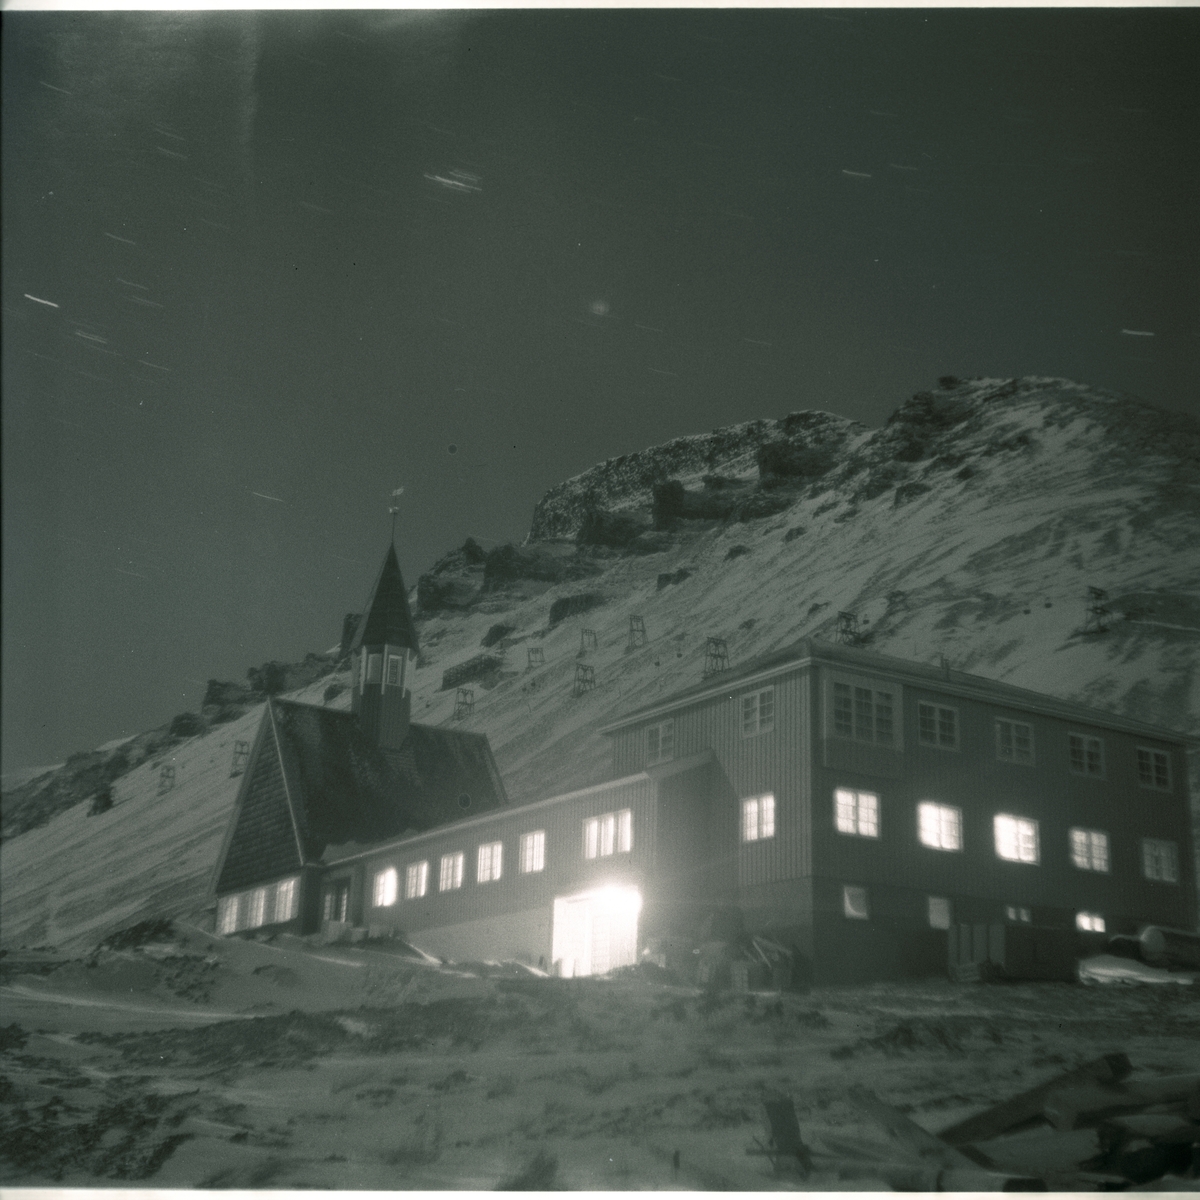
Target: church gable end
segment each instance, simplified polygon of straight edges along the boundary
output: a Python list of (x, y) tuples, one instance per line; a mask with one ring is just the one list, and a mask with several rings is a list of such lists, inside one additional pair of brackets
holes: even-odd
[(216, 888), (219, 895), (285, 875), (298, 869), (301, 865), (274, 732), (268, 715), (262, 741), (236, 819), (236, 823)]

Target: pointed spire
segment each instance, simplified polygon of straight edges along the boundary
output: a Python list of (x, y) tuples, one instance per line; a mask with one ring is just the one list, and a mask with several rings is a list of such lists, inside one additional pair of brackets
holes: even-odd
[(418, 641), (394, 545), (390, 544), (361, 621), (350, 647), (352, 653), (365, 645), (371, 646), (386, 644), (397, 647), (402, 646), (418, 652)]

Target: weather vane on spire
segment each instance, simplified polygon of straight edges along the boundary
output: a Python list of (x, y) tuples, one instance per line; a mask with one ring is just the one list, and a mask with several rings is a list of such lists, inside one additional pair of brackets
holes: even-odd
[(395, 539), (396, 518), (399, 512), (399, 507), (396, 501), (404, 492), (403, 485), (391, 493), (392, 504), (390, 505), (388, 510), (392, 517), (392, 529), (391, 534), (393, 543)]

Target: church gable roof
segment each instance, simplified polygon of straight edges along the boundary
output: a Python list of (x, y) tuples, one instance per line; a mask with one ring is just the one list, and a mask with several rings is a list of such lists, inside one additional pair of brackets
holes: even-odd
[(394, 545), (390, 545), (350, 648), (353, 652), (365, 645), (379, 645), (406, 646), (417, 652), (419, 647), (408, 601), (407, 591), (401, 573)]
[(426, 805), (424, 816), (426, 827), (497, 808), (508, 802), (486, 735), (414, 723), (401, 750), (388, 755), (396, 772), (405, 783), (419, 791)]

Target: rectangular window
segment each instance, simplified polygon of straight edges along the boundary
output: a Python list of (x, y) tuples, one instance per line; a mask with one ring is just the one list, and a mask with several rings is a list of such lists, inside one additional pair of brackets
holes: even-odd
[(545, 864), (545, 831), (536, 831), (522, 835), (520, 842), (520, 872), (525, 873), (533, 873), (543, 871)]
[(1028, 907), (1011, 906), (1007, 906), (1005, 911), (1007, 920), (1012, 922), (1023, 923), (1031, 923), (1032, 919), (1031, 911)]
[(669, 719), (658, 724), (648, 727), (646, 731), (646, 757), (647, 765), (673, 760), (674, 752), (674, 719)]
[(994, 819), (994, 832), (996, 853), (1000, 858), (1010, 861), (1034, 864), (1038, 863), (1040, 857), (1038, 831), (1038, 825), (1036, 821), (1005, 814), (999, 814)]
[(380, 682), (382, 666), (382, 654), (374, 653), (369, 655), (368, 660), (366, 680), (367, 684), (376, 684)]
[(1178, 846), (1174, 841), (1147, 838), (1142, 841), (1143, 857), (1143, 872), (1146, 879), (1170, 883), (1179, 883), (1179, 863)]
[(477, 882), (482, 883), (499, 880), (502, 872), (502, 842), (496, 842), (482, 845), (478, 848), (477, 867)]
[(1070, 769), (1075, 773), (1095, 777), (1104, 777), (1103, 746), (1101, 739), (1078, 734), (1069, 734)]
[(1170, 757), (1167, 752), (1145, 747), (1137, 747), (1137, 762), (1139, 782), (1142, 786), (1164, 791), (1169, 791), (1171, 787)]
[(950, 851), (958, 851), (962, 849), (962, 831), (961, 810), (957, 807), (931, 802), (921, 802), (918, 806), (918, 830), (920, 843), (931, 848)]
[(589, 859), (629, 852), (632, 848), (632, 813), (629, 808), (615, 813), (610, 813), (584, 821), (584, 856)]
[(464, 854), (460, 852), (441, 855), (439, 874), (439, 891), (444, 892), (461, 888), (464, 874)]
[(869, 687), (833, 682), (833, 695), (834, 735), (859, 741), (887, 745), (895, 745), (895, 709), (893, 692)]
[(858, 836), (879, 837), (879, 800), (876, 794), (840, 788), (835, 790), (835, 822), (838, 832)]
[(1034, 749), (1032, 729), (1028, 723), (1006, 720), (997, 720), (995, 724), (997, 756), (1000, 760), (1028, 765), (1032, 765), (1034, 760)]
[(427, 893), (428, 883), (428, 861), (408, 864), (406, 871), (405, 899), (410, 900), (424, 897)]
[(234, 933), (237, 929), (238, 923), (239, 896), (232, 895), (221, 897), (218, 903), (217, 926), (217, 932), (222, 935)]
[(395, 904), (398, 893), (398, 873), (394, 867), (389, 867), (375, 874), (373, 885), (373, 907), (387, 907)]
[(957, 709), (926, 703), (919, 703), (918, 711), (919, 740), (921, 744), (950, 749), (958, 749)]
[(292, 919), (297, 915), (298, 903), (298, 881), (295, 877), (275, 884), (274, 911), (274, 922), (284, 922)]
[(769, 687), (760, 691), (741, 697), (741, 717), (743, 737), (749, 737), (771, 731), (774, 726), (774, 687)]
[(775, 799), (773, 794), (765, 794), (761, 796), (742, 799), (742, 841), (749, 842), (773, 838), (775, 833)]
[(868, 893), (866, 887), (846, 885), (843, 889), (843, 908), (844, 916), (851, 919), (869, 919)]
[(946, 930), (950, 928), (951, 922), (951, 906), (948, 898), (935, 896), (927, 896), (928, 923), (931, 928)]
[(259, 887), (249, 893), (249, 909), (246, 924), (246, 928), (256, 928), (266, 924), (266, 898), (267, 888)]
[(1071, 858), (1074, 866), (1080, 869), (1102, 872), (1109, 872), (1109, 846), (1107, 834), (1101, 831), (1072, 827), (1069, 831)]
[(1076, 928), (1083, 931), (1103, 933), (1107, 930), (1104, 917), (1099, 914), (1081, 911), (1076, 914)]
[(394, 655), (389, 655), (387, 661), (386, 684), (391, 685), (398, 685), (400, 682), (400, 672), (401, 660), (400, 656)]

